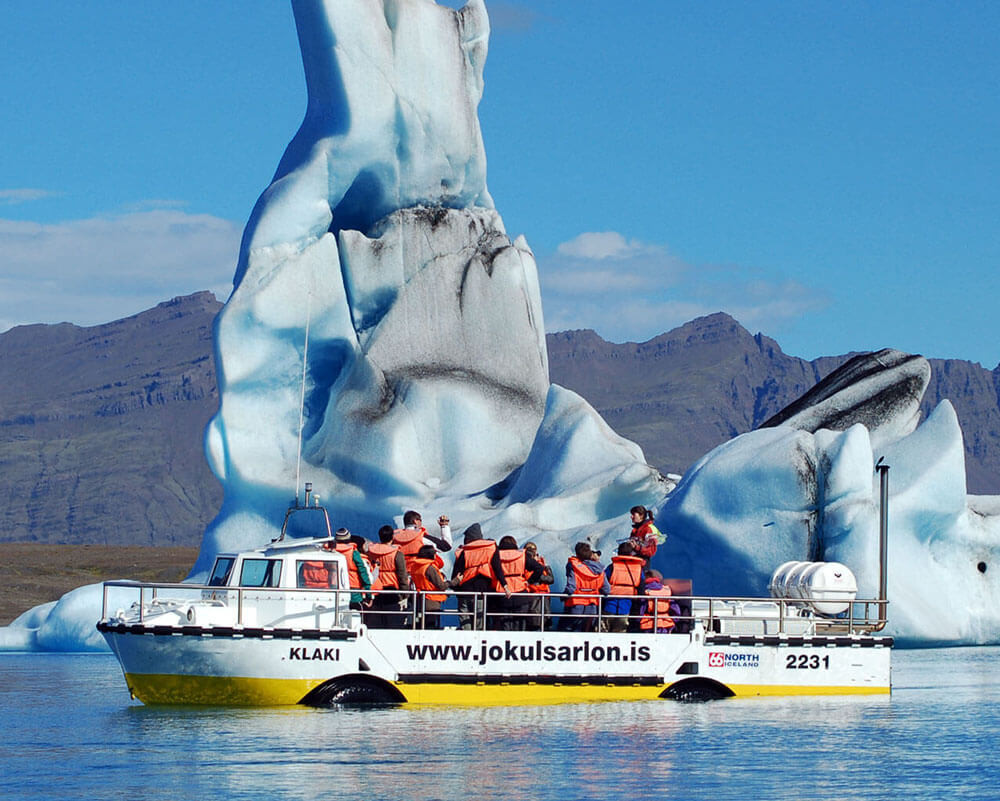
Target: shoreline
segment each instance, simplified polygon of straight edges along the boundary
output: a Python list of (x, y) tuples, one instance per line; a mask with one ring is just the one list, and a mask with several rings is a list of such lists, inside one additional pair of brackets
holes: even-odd
[(0, 626), (9, 625), (14, 619), (38, 605), (57, 600), (66, 593), (81, 586), (119, 579), (155, 582), (179, 582), (188, 575), (199, 553), (199, 547), (163, 546), (62, 545), (16, 542), (0, 543)]

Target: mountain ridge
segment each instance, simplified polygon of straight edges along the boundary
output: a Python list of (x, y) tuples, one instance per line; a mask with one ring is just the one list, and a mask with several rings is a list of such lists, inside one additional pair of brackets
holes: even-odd
[[(0, 521), (0, 541), (82, 544), (196, 545), (222, 502), (221, 488), (208, 468), (203, 449), (203, 431), (219, 405), (211, 328), (221, 305), (209, 291), (171, 299), (136, 315), (85, 329), (68, 323), (19, 326), (0, 335)], [(715, 446), (766, 421), (856, 353), (807, 360), (785, 354), (773, 338), (751, 333), (730, 316), (721, 312), (696, 319), (642, 343), (610, 343), (590, 328), (547, 334), (551, 381), (573, 390), (588, 400), (616, 431), (640, 444), (648, 462), (665, 472), (681, 473)], [(969, 492), (973, 494), (1000, 494), (1000, 368), (990, 371), (971, 361), (931, 359), (932, 377), (921, 407), (924, 416), (945, 397), (953, 402), (965, 435)]]

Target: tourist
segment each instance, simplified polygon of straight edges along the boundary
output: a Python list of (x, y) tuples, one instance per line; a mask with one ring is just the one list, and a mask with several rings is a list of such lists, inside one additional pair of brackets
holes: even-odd
[(412, 562), (413, 567), (412, 576), (413, 583), (418, 593), (414, 612), (418, 615), (418, 625), (426, 629), (440, 629), (440, 612), (443, 603), (447, 598), (448, 583), (444, 579), (435, 563), (437, 555), (434, 545), (423, 545)]
[[(527, 585), (527, 591), (530, 595), (527, 611), (529, 615), (525, 622), (525, 630), (540, 631), (547, 627), (546, 619), (550, 612), (549, 595), (551, 586), (554, 582), (554, 576), (551, 569), (537, 551), (537, 545), (533, 542), (527, 542), (524, 547), (526, 558), (525, 578)], [(533, 561), (536, 569), (529, 569), (529, 564)]]
[(393, 543), (394, 530), (390, 525), (383, 525), (378, 532), (379, 542), (370, 544), (368, 550), (368, 555), (378, 568), (378, 578), (372, 583), (372, 589), (377, 591), (374, 595), (370, 614), (365, 618), (371, 628), (401, 628), (407, 626), (408, 593), (410, 581), (405, 558), (401, 547)]
[(588, 543), (580, 542), (575, 545), (575, 556), (569, 559), (566, 566), (566, 578), (564, 608), (565, 613), (560, 622), (559, 630), (570, 631), (595, 631), (597, 627), (599, 595), (607, 595), (610, 588), (603, 566), (598, 559), (600, 552), (595, 552)]
[(477, 627), (477, 623), (485, 614), (485, 594), (493, 591), (498, 584), (509, 599), (510, 593), (500, 560), (496, 542), (484, 539), (479, 524), (475, 523), (467, 528), (463, 534), (464, 544), (458, 548), (452, 574), (451, 587), (460, 593), (458, 600), (460, 624), (462, 629), (472, 629)]
[(628, 629), (629, 616), (640, 612), (636, 607), (636, 596), (645, 595), (645, 560), (640, 556), (636, 556), (631, 540), (619, 544), (617, 556), (612, 557), (611, 563), (605, 571), (610, 586), (609, 595), (605, 602), (605, 610), (607, 630), (614, 632), (623, 632)]
[(629, 540), (633, 547), (635, 555), (642, 557), (647, 565), (655, 553), (658, 545), (663, 543), (666, 538), (654, 525), (652, 512), (642, 505), (638, 505), (631, 508), (630, 513), (632, 524), (632, 529)]
[(364, 596), (361, 590), (369, 590), (372, 585), (371, 572), (371, 565), (352, 540), (350, 531), (345, 528), (339, 528), (335, 536), (335, 549), (346, 557), (351, 591), (350, 602), (350, 609), (361, 610)]

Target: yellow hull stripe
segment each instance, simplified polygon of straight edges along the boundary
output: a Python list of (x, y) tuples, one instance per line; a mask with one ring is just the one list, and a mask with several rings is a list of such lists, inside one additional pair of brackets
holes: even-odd
[(124, 674), (131, 694), (145, 704), (183, 704), (225, 706), (276, 706), (296, 704), (315, 687), (323, 683), (326, 679), (280, 679), (237, 677), (200, 676), (168, 674)]
[[(296, 704), (325, 679), (281, 679), (153, 674), (126, 674), (126, 680), (132, 695), (147, 705), (182, 704), (225, 706), (279, 706)], [(396, 682), (395, 686), (409, 703), (421, 704), (481, 706), (639, 700), (657, 699), (667, 685), (536, 684), (456, 683), (414, 683)], [(889, 686), (828, 686), (750, 685), (730, 685), (729, 689), (738, 697), (812, 695), (873, 695), (890, 693)]]
[(460, 683), (451, 684), (425, 683), (408, 684), (399, 682), (394, 685), (411, 703), (484, 706), (530, 704), (551, 704), (581, 702), (640, 700), (655, 699), (664, 691), (665, 685), (544, 684)]
[(892, 689), (888, 686), (869, 685), (831, 686), (764, 685), (735, 685), (727, 685), (734, 693), (738, 697), (769, 696), (824, 695), (871, 695), (890, 694)]

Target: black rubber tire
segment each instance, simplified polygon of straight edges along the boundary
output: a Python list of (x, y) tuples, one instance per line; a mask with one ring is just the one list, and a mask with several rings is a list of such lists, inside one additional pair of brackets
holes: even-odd
[(700, 703), (732, 697), (733, 693), (723, 686), (705, 681), (697, 682), (683, 682), (667, 689), (661, 697), (683, 703)]
[(314, 691), (303, 702), (313, 706), (365, 706), (397, 704), (401, 701), (388, 689), (374, 682), (352, 680), (334, 684)]

